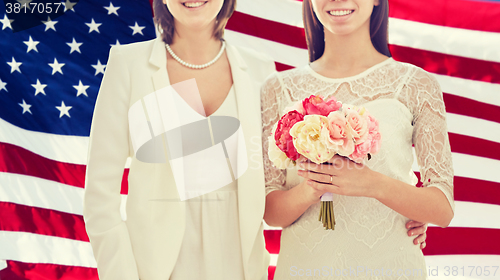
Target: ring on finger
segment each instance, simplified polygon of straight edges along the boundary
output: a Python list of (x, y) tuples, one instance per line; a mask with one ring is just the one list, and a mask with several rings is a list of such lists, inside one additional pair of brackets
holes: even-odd
[(334, 185), (333, 184), (333, 177), (334, 176), (330, 175), (330, 184)]

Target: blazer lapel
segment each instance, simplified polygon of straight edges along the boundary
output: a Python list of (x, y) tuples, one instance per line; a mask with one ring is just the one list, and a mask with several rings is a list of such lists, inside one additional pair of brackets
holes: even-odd
[[(239, 222), (242, 252), (246, 278), (249, 279), (249, 259), (262, 222), (265, 204), (264, 177), (262, 168), (258, 168), (253, 167), (249, 164), (248, 168), (245, 172), (238, 180), (238, 200)], [(247, 65), (236, 48), (228, 44), (227, 49), (227, 54), (231, 68), (237, 103), (238, 114), (238, 118), (242, 127), (246, 146), (247, 160), (258, 160), (261, 167), (262, 165), (262, 154), (260, 149), (255, 153), (249, 148), (252, 143), (251, 139), (258, 137), (258, 141), (261, 141), (261, 115), (260, 104), (258, 96), (259, 92), (247, 71)]]

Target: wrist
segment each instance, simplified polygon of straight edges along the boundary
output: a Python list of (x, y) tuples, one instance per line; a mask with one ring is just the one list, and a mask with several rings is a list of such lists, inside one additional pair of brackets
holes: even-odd
[(307, 181), (305, 178), (303, 181), (296, 186), (297, 191), (298, 191), (297, 195), (302, 201), (304, 205), (304, 207), (308, 207), (313, 204), (317, 202), (319, 198), (315, 196), (313, 191), (311, 187), (307, 185)]
[(375, 172), (375, 178), (374, 182), (377, 182), (373, 185), (374, 189), (373, 187), (372, 197), (380, 201), (381, 201), (385, 198), (387, 193), (390, 191), (390, 187), (392, 178), (381, 173), (377, 172)]

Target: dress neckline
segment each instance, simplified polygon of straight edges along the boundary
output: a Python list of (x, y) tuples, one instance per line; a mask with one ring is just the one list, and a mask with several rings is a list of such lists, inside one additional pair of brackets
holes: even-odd
[(368, 74), (392, 61), (394, 61), (392, 57), (389, 57), (383, 61), (376, 64), (363, 71), (360, 73), (353, 76), (342, 78), (332, 78), (324, 76), (318, 73), (310, 67), (310, 64), (306, 64), (305, 68), (310, 74), (319, 79), (330, 82), (343, 82), (355, 80), (363, 77), (368, 75)]

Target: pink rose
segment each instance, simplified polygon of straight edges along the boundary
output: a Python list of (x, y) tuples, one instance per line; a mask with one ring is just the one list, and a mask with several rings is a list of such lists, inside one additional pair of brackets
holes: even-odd
[(354, 139), (356, 145), (363, 143), (367, 138), (369, 133), (368, 128), (368, 124), (366, 118), (358, 113), (358, 110), (351, 108), (345, 108), (345, 111), (347, 122), (350, 125), (353, 139)]
[(354, 143), (351, 134), (351, 130), (349, 126), (343, 113), (339, 111), (335, 111), (330, 113), (327, 117), (328, 121), (328, 135), (324, 135), (325, 139), (324, 141), (330, 149), (341, 155), (346, 156), (354, 152)]
[(371, 143), (371, 146), (370, 153), (373, 154), (377, 153), (380, 148), (381, 140), (381, 135), (379, 131), (379, 125), (378, 120), (377, 120), (373, 117), (370, 115), (368, 115), (367, 118), (369, 135), (369, 139)]
[(293, 138), (289, 132), (295, 123), (302, 121), (305, 117), (297, 111), (294, 110), (289, 112), (282, 116), (282, 117), (278, 122), (277, 127), (275, 133), (275, 139), (277, 147), (286, 154), (287, 157), (294, 161), (298, 159), (300, 155), (294, 146), (293, 142)]
[(307, 115), (321, 115), (326, 117), (330, 113), (338, 110), (342, 107), (342, 103), (336, 101), (336, 100), (333, 96), (326, 101), (320, 96), (311, 95), (311, 96), (305, 99), (302, 103), (302, 105)]
[(367, 140), (360, 144), (355, 146), (354, 152), (350, 155), (349, 154), (349, 158), (358, 163), (362, 162), (367, 156), (371, 149), (371, 141), (369, 141)]

